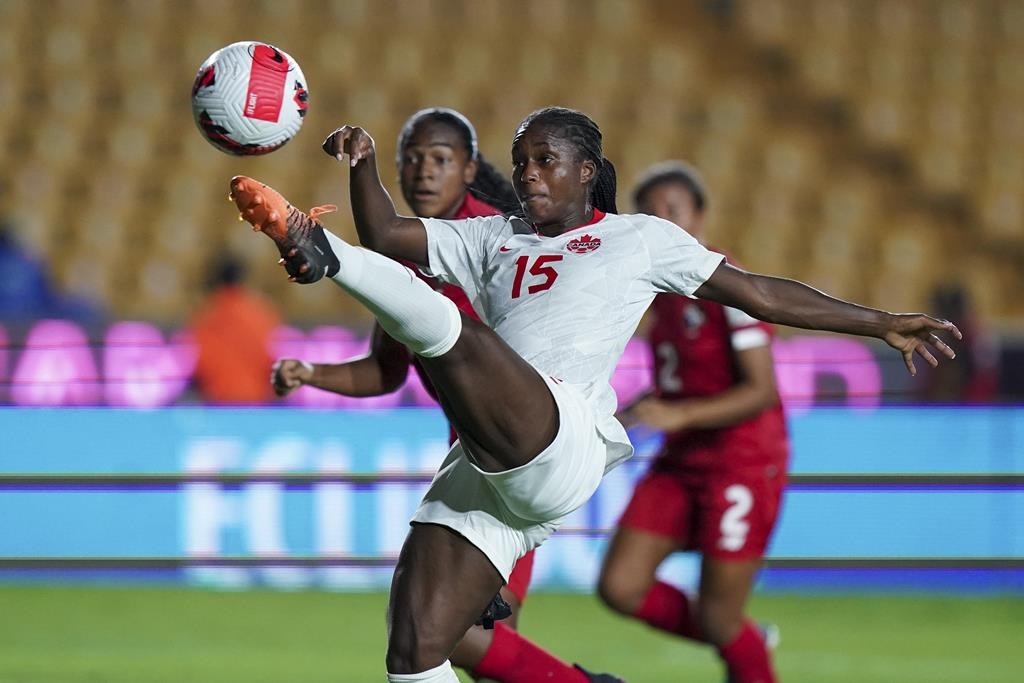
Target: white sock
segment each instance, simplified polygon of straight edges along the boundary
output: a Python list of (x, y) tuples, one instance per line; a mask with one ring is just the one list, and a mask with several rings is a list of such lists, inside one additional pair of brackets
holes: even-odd
[(341, 264), (339, 272), (331, 279), (372, 311), (386, 332), (409, 348), (412, 353), (425, 357), (436, 357), (447, 353), (458, 340), (462, 327), (461, 315), (457, 307), (451, 300), (436, 292), (409, 269), (394, 260), (363, 248), (354, 246), (325, 230), (326, 237)]
[(413, 674), (397, 674), (387, 673), (387, 679), (389, 683), (459, 683), (459, 679), (452, 668), (450, 662), (446, 660), (442, 665), (424, 672)]

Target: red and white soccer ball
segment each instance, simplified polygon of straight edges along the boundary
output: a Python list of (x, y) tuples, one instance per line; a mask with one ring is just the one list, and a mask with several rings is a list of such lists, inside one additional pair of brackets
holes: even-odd
[(271, 45), (253, 41), (233, 43), (213, 53), (200, 67), (192, 88), (192, 106), (195, 122), (206, 139), (220, 150), (235, 155), (263, 155), (280, 148), (298, 133), (307, 110), (308, 96), (305, 78), (298, 64), (290, 55)]

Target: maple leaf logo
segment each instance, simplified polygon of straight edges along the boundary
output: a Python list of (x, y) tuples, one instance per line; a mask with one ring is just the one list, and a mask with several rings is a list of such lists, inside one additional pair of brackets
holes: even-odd
[(594, 251), (601, 246), (601, 239), (598, 237), (594, 237), (588, 234), (582, 236), (571, 240), (565, 247), (572, 252), (582, 254)]

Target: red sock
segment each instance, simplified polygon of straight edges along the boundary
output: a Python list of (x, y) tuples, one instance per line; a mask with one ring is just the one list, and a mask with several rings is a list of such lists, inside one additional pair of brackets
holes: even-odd
[(699, 626), (691, 612), (690, 601), (683, 592), (663, 582), (655, 582), (634, 616), (655, 628), (693, 640), (704, 642)]
[(760, 631), (753, 622), (747, 621), (735, 639), (727, 645), (719, 649), (719, 653), (726, 665), (730, 674), (730, 681), (737, 683), (777, 683), (777, 679), (771, 663), (770, 656)]
[(497, 622), (494, 629), (494, 636), (490, 646), (482, 659), (472, 672), (474, 677), (487, 678), (504, 683), (535, 683), (539, 681), (552, 681), (552, 683), (587, 683), (587, 678), (580, 671), (565, 663), (526, 639), (509, 627)]

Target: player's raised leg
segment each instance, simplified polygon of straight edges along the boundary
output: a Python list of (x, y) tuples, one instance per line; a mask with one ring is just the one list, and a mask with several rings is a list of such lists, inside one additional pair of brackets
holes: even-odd
[(273, 239), (291, 278), (307, 284), (328, 276), (374, 313), (383, 328), (420, 358), (438, 393), (441, 404), (478, 466), (487, 471), (497, 472), (525, 465), (551, 443), (559, 425), (555, 402), (542, 377), (487, 326), (461, 315), (455, 305), (394, 260), (362, 248), (355, 247), (324, 230), (314, 209), (309, 216), (290, 204), (274, 189), (241, 175), (231, 180), (231, 196), (241, 211), (240, 216)]

